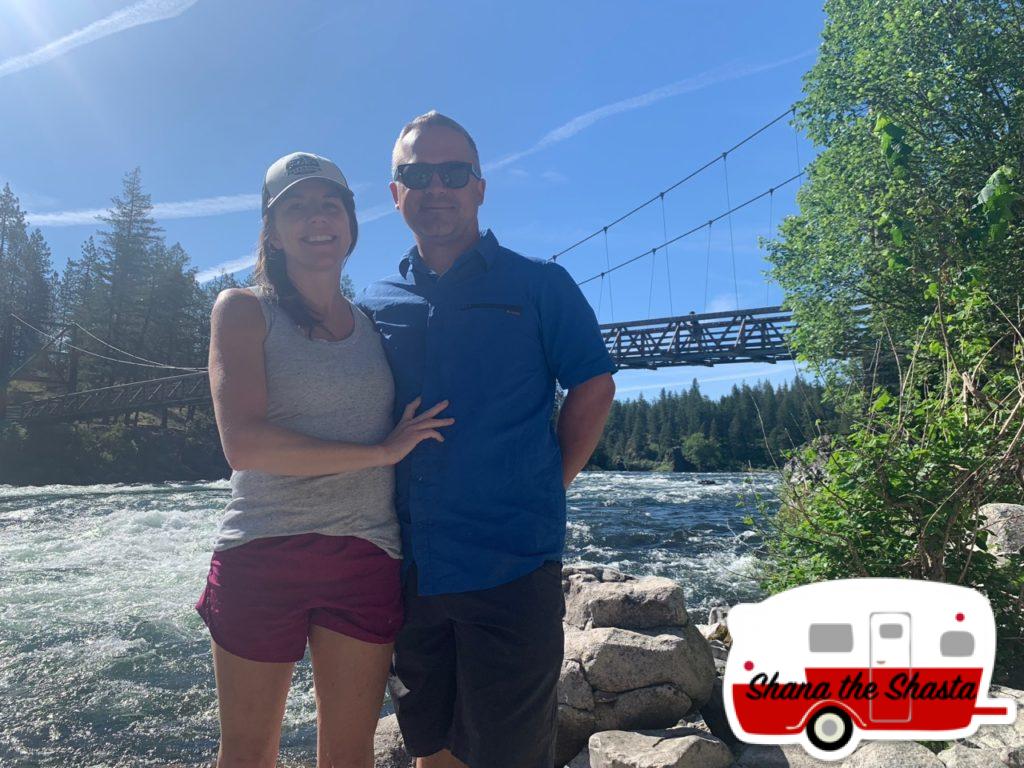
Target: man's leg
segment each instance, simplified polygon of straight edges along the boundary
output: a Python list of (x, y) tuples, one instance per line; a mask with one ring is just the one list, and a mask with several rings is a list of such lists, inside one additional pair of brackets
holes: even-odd
[(447, 750), (443, 750), (428, 757), (417, 758), (416, 763), (416, 768), (467, 768), (466, 764), (456, 758)]
[(458, 694), (450, 744), (451, 752), (471, 768), (552, 768), (554, 757), (554, 744), (557, 715), (557, 686), (563, 654), (562, 618), (564, 613), (560, 563), (550, 562), (518, 580), (489, 590), (445, 596), (446, 606), (455, 623), (457, 680)]
[[(414, 565), (406, 576), (403, 592), (405, 611), (405, 622), (396, 639), (391, 675), (388, 682), (400, 729), (409, 754), (431, 761), (448, 747), (456, 697), (455, 656), (455, 639), (452, 623), (444, 612), (440, 598), (433, 596), (420, 596), (417, 590), (416, 571)], [(416, 765), (440, 768), (447, 763), (422, 763), (418, 761)]]

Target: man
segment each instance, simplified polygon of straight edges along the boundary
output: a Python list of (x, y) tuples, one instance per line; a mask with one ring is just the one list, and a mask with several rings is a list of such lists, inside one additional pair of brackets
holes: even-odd
[[(406, 124), (393, 148), (391, 193), (416, 241), (394, 276), (369, 287), (359, 303), (377, 322), (396, 382), (396, 409), (420, 396), (424, 408), (447, 399), (454, 424), (443, 433), (444, 442), (425, 441), (398, 465), (396, 505), (403, 532), (406, 623), (396, 642), (391, 691), (404, 739), (419, 768), (552, 768), (557, 705), (556, 688), (563, 653), (561, 565), (565, 536), (565, 489), (589, 458), (600, 437), (614, 393), (613, 364), (602, 341), (594, 314), (568, 273), (558, 265), (527, 259), (500, 246), (492, 233), (479, 231), (478, 212), (486, 191), (475, 144), (462, 125), (433, 111)], [(555, 432), (551, 425), (555, 379), (568, 391)]]

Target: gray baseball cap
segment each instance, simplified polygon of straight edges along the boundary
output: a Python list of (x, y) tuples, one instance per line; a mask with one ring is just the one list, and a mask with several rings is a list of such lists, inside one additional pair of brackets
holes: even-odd
[(334, 183), (350, 196), (354, 196), (343, 174), (336, 164), (328, 159), (311, 153), (295, 152), (278, 159), (267, 170), (262, 192), (262, 209), (263, 215), (286, 192), (297, 183), (310, 178), (319, 179)]

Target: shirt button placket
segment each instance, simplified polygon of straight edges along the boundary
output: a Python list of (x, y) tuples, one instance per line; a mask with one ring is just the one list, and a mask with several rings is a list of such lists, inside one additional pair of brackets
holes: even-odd
[[(433, 529), (438, 506), (437, 501), (439, 444), (432, 440), (422, 442), (423, 449), (415, 480), (421, 491), (421, 502), (423, 506), (420, 517), (423, 537), (425, 560), (423, 571), (424, 582), (429, 586), (434, 580), (433, 566), (434, 552)], [(428, 308), (426, 324), (425, 367), (423, 374), (423, 407), (433, 406), (442, 397), (438, 385), (438, 372), (441, 365), (441, 334), (442, 316), (438, 302), (439, 285), (435, 283), (432, 295), (428, 297)]]

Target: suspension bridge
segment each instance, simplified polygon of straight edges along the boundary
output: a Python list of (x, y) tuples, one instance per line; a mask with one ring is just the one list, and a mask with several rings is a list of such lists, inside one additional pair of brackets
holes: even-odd
[[(774, 363), (794, 359), (788, 342), (793, 326), (791, 313), (779, 305), (740, 308), (732, 225), (732, 215), (761, 201), (766, 201), (769, 215), (768, 234), (772, 231), (774, 194), (803, 177), (797, 144), (797, 172), (733, 206), (730, 190), (728, 156), (794, 112), (791, 107), (682, 178), (614, 220), (552, 255), (548, 261), (558, 261), (590, 241), (604, 239), (604, 269), (577, 281), (580, 287), (600, 283), (596, 312), (600, 318), (605, 296), (613, 307), (611, 274), (648, 258), (652, 269), (648, 297), (648, 317), (655, 284), (655, 269), (660, 254), (667, 272), (670, 268), (669, 249), (700, 232), (707, 231), (704, 310), (645, 319), (602, 323), (599, 328), (609, 352), (620, 369), (654, 369), (679, 366), (711, 366), (734, 363)], [(168, 409), (210, 403), (209, 377), (205, 369), (176, 366), (145, 358), (118, 348), (77, 323), (49, 333), (16, 317), (12, 318), (38, 335), (42, 346), (15, 368), (10, 345), (12, 322), (8, 319), (5, 345), (0, 337), (0, 419), (19, 422), (74, 421), (145, 411), (162, 411), (165, 425)], [(726, 208), (721, 212), (669, 238), (665, 197), (718, 164), (724, 169)], [(661, 234), (656, 245), (612, 265), (607, 233), (649, 207), (661, 203)], [(711, 228), (723, 220), (728, 227), (736, 308), (730, 310), (708, 311), (708, 282), (711, 272)], [(175, 374), (86, 389), (78, 388), (78, 361), (87, 356), (139, 369), (171, 371)], [(7, 394), (10, 381), (32, 381), (43, 386), (45, 394), (15, 402)], [(671, 307), (671, 273), (667, 285)], [(103, 344), (102, 353), (88, 347)]]

